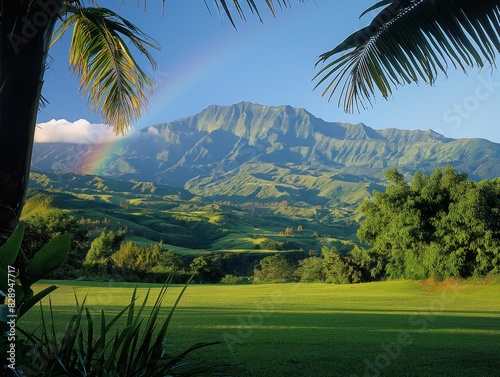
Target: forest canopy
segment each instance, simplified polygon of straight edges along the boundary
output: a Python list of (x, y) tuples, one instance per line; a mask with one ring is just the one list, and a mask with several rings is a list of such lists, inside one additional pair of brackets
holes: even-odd
[(357, 234), (359, 239), (371, 246), (360, 256), (369, 267), (372, 277), (381, 277), (413, 279), (482, 276), (500, 271), (500, 178), (478, 182), (468, 180), (466, 174), (455, 171), (451, 165), (443, 169), (438, 168), (429, 176), (416, 172), (410, 184), (406, 181), (403, 175), (395, 168), (388, 170), (385, 174), (389, 182), (385, 192), (375, 192), (372, 199), (363, 203), (359, 209), (364, 217)]

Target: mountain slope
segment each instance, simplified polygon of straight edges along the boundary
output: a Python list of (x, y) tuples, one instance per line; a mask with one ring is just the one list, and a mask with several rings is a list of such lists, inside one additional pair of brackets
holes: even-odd
[[(155, 125), (138, 131), (120, 142), (118, 147), (102, 158), (100, 175), (127, 180), (133, 179), (158, 183), (186, 189), (196, 195), (240, 202), (251, 200), (263, 202), (278, 200), (286, 200), (291, 203), (350, 205), (357, 203), (379, 184), (383, 183), (383, 171), (394, 166), (404, 173), (412, 174), (416, 170), (427, 173), (451, 163), (457, 170), (467, 172), (472, 179), (500, 177), (500, 145), (481, 139), (450, 139), (432, 131), (410, 131), (394, 129), (375, 130), (365, 125), (327, 122), (314, 116), (305, 110), (287, 106), (271, 107), (243, 102), (232, 106), (211, 106), (196, 115), (171, 122)], [(87, 146), (55, 143), (35, 144), (33, 156), (33, 168), (41, 171), (74, 172), (99, 146)]]

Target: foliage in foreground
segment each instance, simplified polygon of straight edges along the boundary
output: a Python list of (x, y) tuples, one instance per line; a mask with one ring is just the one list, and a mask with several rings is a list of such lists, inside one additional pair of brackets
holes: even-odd
[(422, 0), (418, 1), (384, 0), (377, 2), (362, 13), (362, 16), (374, 10), (382, 8), (374, 17), (369, 25), (353, 33), (333, 49), (321, 55), (317, 63), (326, 63), (316, 76), (319, 80), (317, 86), (325, 84), (324, 95), (330, 92), (330, 99), (337, 90), (339, 94), (339, 105), (343, 102), (345, 111), (349, 113), (372, 104), (374, 93), (379, 91), (386, 100), (391, 96), (395, 87), (406, 83), (417, 82), (434, 83), (439, 73), (445, 74), (451, 66), (462, 69), (465, 73), (466, 67), (481, 67), (494, 66), (496, 57), (499, 51), (500, 11), (498, 0)]
[[(136, 306), (136, 288), (132, 295), (130, 304), (125, 307), (108, 322), (103, 309), (97, 319), (85, 305), (85, 299), (81, 304), (77, 303), (76, 311), (71, 317), (62, 338), (56, 336), (55, 318), (52, 304), (49, 299), (49, 321), (46, 311), (41, 306), (41, 335), (22, 331), (33, 345), (31, 362), (19, 367), (29, 376), (47, 375), (51, 376), (122, 377), (137, 377), (146, 376), (151, 377), (207, 375), (214, 366), (188, 359), (192, 352), (219, 342), (198, 343), (177, 354), (173, 354), (167, 349), (166, 338), (169, 325), (175, 310), (188, 284), (186, 284), (164, 320), (160, 319), (161, 306), (169, 285), (165, 284), (161, 289), (147, 318), (142, 317), (149, 297), (149, 290), (140, 306)], [(126, 319), (125, 326), (121, 329), (117, 329), (117, 324), (124, 315)]]
[[(32, 288), (33, 284), (44, 278), (63, 264), (67, 257), (70, 246), (70, 236), (66, 234), (57, 237), (53, 239), (30, 257), (29, 259), (24, 253), (21, 247), (23, 241), (24, 229), (24, 224), (20, 223), (14, 232), (0, 248), (0, 290), (6, 298), (6, 304), (10, 313), (20, 318), (30, 309), (44, 297), (57, 288), (56, 286), (50, 286), (35, 294)], [(0, 318), (0, 330), (4, 330), (6, 318)]]
[[(32, 287), (35, 283), (44, 278), (63, 264), (67, 257), (70, 247), (70, 236), (66, 234), (57, 236), (36, 252), (27, 257), (22, 248), (25, 227), (22, 221), (4, 244), (0, 246), (0, 291), (1, 295), (0, 302), (0, 332), (1, 336), (0, 347), (0, 354), (8, 355), (7, 350), (11, 350), (12, 334), (12, 324), (23, 316), (39, 301), (57, 288), (53, 285), (35, 293)], [(0, 368), (4, 374), (8, 368), (3, 362)]]

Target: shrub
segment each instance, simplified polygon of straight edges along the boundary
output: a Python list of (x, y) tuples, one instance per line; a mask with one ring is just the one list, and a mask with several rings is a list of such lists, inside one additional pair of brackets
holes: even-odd
[(230, 274), (226, 274), (221, 280), (221, 283), (226, 284), (246, 284), (251, 283), (251, 278), (246, 276), (238, 276)]
[(141, 246), (132, 242), (126, 242), (121, 244), (119, 250), (114, 253), (111, 258), (115, 266), (124, 270), (129, 270), (134, 273), (144, 274), (155, 266), (159, 264), (163, 247), (161, 242), (158, 244), (145, 246)]
[(322, 257), (310, 257), (299, 261), (299, 268), (295, 271), (294, 275), (300, 278), (300, 282), (323, 282), (339, 284), (357, 283), (369, 280), (367, 271), (359, 262), (347, 257), (343, 256), (337, 252), (335, 248), (329, 249), (325, 247), (321, 248)]
[(116, 232), (111, 231), (107, 232), (102, 232), (100, 236), (93, 240), (85, 258), (84, 266), (90, 273), (101, 274), (111, 271), (111, 263), (110, 256), (119, 250), (120, 246), (124, 239), (125, 235), (125, 230), (120, 230)]
[(26, 217), (23, 221), (25, 227), (22, 245), (23, 251), (28, 259), (32, 259), (37, 251), (39, 250), (51, 240), (63, 234), (69, 234), (71, 237), (70, 251), (63, 267), (46, 277), (52, 279), (74, 279), (82, 265), (83, 260), (88, 247), (88, 243), (87, 230), (82, 227), (75, 219), (75, 218), (67, 213), (57, 209), (51, 209), (46, 212), (36, 213)]
[(325, 278), (325, 282), (329, 283), (340, 284), (358, 283), (361, 282), (362, 274), (357, 265), (347, 258), (346, 258), (341, 255), (333, 248), (332, 249), (322, 248), (322, 253), (324, 257), (323, 264), (323, 273)]
[(273, 250), (277, 251), (296, 250), (300, 248), (295, 244), (295, 243), (287, 241), (278, 241), (266, 238), (262, 241), (258, 247), (259, 248), (263, 250)]
[(191, 272), (195, 274), (195, 282), (211, 283), (215, 283), (219, 282), (224, 275), (220, 268), (220, 262), (221, 256), (217, 254), (212, 256), (201, 256), (197, 257), (193, 260), (189, 266)]

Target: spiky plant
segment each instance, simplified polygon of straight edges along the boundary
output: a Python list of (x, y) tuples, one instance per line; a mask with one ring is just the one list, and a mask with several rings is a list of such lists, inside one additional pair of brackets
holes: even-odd
[(104, 376), (137, 377), (150, 377), (211, 375), (212, 371), (219, 370), (223, 367), (189, 358), (193, 352), (220, 342), (200, 342), (179, 353), (173, 354), (167, 347), (168, 328), (176, 308), (187, 287), (187, 283), (164, 318), (160, 319), (163, 300), (169, 288), (169, 283), (161, 288), (148, 315), (144, 315), (150, 291), (148, 291), (141, 305), (136, 307), (137, 293), (135, 288), (132, 294), (130, 304), (123, 308), (108, 321), (103, 310), (96, 318), (85, 305), (85, 300), (80, 304), (76, 298), (76, 311), (71, 317), (62, 336), (57, 335), (52, 303), (49, 298), (49, 313), (41, 305), (41, 334), (30, 333), (21, 330), (32, 344), (33, 348), (31, 360), (18, 367), (29, 376), (69, 376), (100, 377)]

